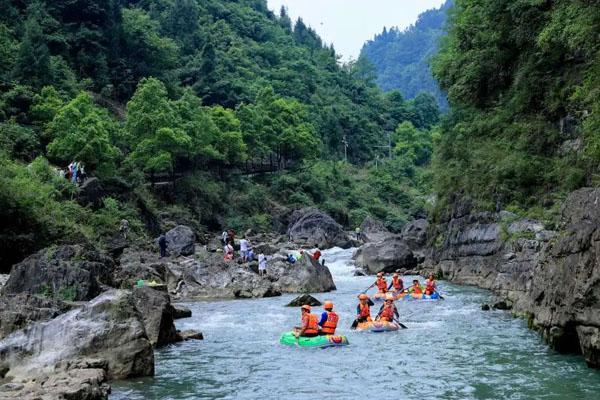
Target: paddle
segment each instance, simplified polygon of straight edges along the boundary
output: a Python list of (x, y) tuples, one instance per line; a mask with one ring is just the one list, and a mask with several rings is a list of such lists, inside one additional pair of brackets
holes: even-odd
[(402, 323), (396, 318), (394, 318), (394, 322), (395, 322), (403, 329), (407, 329), (409, 328)]

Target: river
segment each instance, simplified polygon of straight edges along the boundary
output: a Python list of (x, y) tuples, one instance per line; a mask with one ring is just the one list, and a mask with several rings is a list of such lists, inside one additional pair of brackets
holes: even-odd
[(300, 322), (300, 309), (284, 307), (295, 295), (264, 299), (185, 303), (193, 312), (192, 318), (177, 321), (178, 329), (201, 329), (206, 340), (173, 345), (156, 351), (156, 377), (114, 383), (110, 400), (181, 399), (357, 399), (384, 397), (403, 399), (422, 399), (428, 397), (442, 399), (600, 399), (600, 371), (587, 368), (582, 356), (557, 354), (548, 348), (535, 332), (528, 329), (525, 322), (501, 311), (481, 311), (481, 304), (492, 300), (488, 291), (441, 282), (439, 286), (447, 299), (439, 302), (397, 302), (402, 320), (410, 329), (387, 333), (370, 333), (349, 331), (356, 305), (356, 295), (372, 283), (374, 277), (354, 277), (350, 250), (332, 249), (324, 252), (338, 289), (334, 292), (315, 296), (321, 300), (332, 299), (341, 318), (338, 331), (347, 335), (351, 345), (343, 348), (315, 349), (285, 347), (278, 344), (280, 334)]

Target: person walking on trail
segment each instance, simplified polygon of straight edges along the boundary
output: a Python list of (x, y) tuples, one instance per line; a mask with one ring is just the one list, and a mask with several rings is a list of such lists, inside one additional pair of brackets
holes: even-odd
[(127, 235), (130, 229), (129, 222), (127, 219), (122, 219), (120, 222), (120, 226), (119, 230), (121, 233), (123, 237), (123, 239), (127, 239)]
[(248, 260), (248, 251), (250, 244), (248, 240), (245, 237), (240, 240), (240, 254), (242, 258), (242, 260), (245, 264)]
[(357, 242), (358, 241), (362, 241), (363, 235), (362, 237), (362, 232), (360, 227), (356, 227), (355, 232)]
[(321, 318), (318, 324), (321, 328), (318, 335), (334, 335), (339, 321), (339, 315), (333, 311), (334, 305), (332, 301), (325, 301), (324, 306), (325, 311), (322, 313)]
[(258, 257), (258, 269), (259, 275), (266, 275), (267, 271), (267, 259), (265, 255), (261, 253)]
[(160, 257), (162, 258), (167, 256), (167, 244), (168, 246), (166, 235), (163, 233), (162, 232), (158, 239), (158, 243), (160, 251)]
[(381, 307), (376, 318), (376, 320), (391, 322), (395, 319), (399, 318), (399, 314), (397, 309), (394, 303), (394, 296), (390, 293), (388, 293), (385, 299), (385, 303)]

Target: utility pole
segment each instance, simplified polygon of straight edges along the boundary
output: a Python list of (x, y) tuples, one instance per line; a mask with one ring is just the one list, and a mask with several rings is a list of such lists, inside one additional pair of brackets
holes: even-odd
[(345, 162), (347, 163), (347, 155), (348, 143), (346, 135), (344, 135), (342, 141), (342, 142), (344, 145)]

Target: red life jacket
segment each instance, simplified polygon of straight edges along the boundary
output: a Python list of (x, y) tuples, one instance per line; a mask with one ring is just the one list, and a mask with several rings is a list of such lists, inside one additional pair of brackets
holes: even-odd
[(338, 314), (334, 312), (330, 312), (326, 311), (328, 316), (327, 320), (324, 323), (321, 330), (322, 332), (327, 334), (332, 335), (334, 334), (339, 320), (339, 318)]
[(394, 308), (393, 304), (385, 304), (380, 315), (380, 319), (382, 320), (391, 322), (394, 318)]
[(387, 280), (386, 282), (385, 278), (379, 278), (376, 280), (376, 284), (378, 288), (379, 292), (385, 293), (387, 290)]
[(392, 279), (392, 283), (395, 290), (399, 291), (403, 289), (403, 280), (398, 277), (393, 277)]
[(358, 316), (360, 317), (358, 318), (369, 318), (370, 316), (370, 308), (368, 304), (365, 304), (359, 303), (359, 309), (360, 311)]
[(426, 282), (425, 290), (425, 294), (430, 295), (434, 293), (435, 293), (435, 281), (431, 280), (432, 281), (428, 280)]
[(304, 333), (305, 334), (317, 334), (318, 332), (318, 320), (317, 315), (313, 314), (304, 314), (302, 317), (302, 327), (305, 328)]
[(423, 293), (422, 289), (420, 285), (417, 286), (413, 285), (412, 288), (413, 291), (411, 292), (414, 294), (421, 294)]
[(313, 255), (313, 259), (317, 261), (319, 260), (321, 256), (321, 253), (318, 249)]

